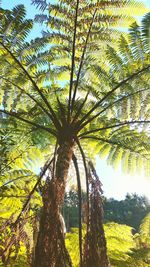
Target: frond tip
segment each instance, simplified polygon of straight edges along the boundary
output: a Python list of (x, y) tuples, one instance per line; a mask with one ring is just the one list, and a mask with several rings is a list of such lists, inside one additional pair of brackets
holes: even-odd
[(38, 8), (42, 11), (43, 11), (47, 8), (48, 4), (46, 0), (32, 0), (31, 4), (38, 6), (36, 7)]

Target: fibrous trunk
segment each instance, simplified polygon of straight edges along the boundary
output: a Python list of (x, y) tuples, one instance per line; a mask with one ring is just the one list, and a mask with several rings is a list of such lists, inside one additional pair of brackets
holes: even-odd
[(38, 236), (37, 243), (35, 251), (35, 257), (34, 262), (32, 266), (35, 267), (72, 267), (72, 264), (69, 255), (65, 246), (64, 232), (61, 213), (60, 214), (60, 209), (63, 203), (68, 172), (73, 153), (74, 144), (70, 141), (71, 142), (65, 142), (59, 147), (55, 170), (55, 175), (51, 179), (47, 178), (43, 191), (42, 198), (43, 196), (43, 206), (40, 224), (39, 234)]
[(89, 226), (88, 231), (86, 235), (84, 248), (83, 267), (111, 267), (110, 264), (107, 254), (107, 249), (105, 235), (103, 227), (103, 212), (102, 195), (101, 197), (102, 192), (101, 185), (102, 185), (98, 177), (93, 165), (90, 161), (89, 166), (89, 171), (90, 201), (90, 207), (89, 222)]

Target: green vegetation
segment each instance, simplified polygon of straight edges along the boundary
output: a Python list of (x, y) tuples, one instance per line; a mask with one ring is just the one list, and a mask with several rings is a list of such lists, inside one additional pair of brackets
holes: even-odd
[(112, 199), (104, 199), (105, 222), (110, 221), (116, 222), (120, 224), (125, 224), (130, 226), (134, 229), (134, 233), (138, 231), (142, 220), (150, 210), (150, 205), (149, 200), (145, 197), (141, 197), (136, 194), (127, 194), (124, 200), (119, 201)]
[[(108, 254), (111, 262), (111, 266), (116, 267), (133, 267), (138, 266), (143, 267), (148, 267), (150, 262), (150, 232), (149, 228), (150, 224), (150, 213), (148, 213), (142, 221), (141, 223), (139, 232), (134, 235), (133, 234), (132, 228), (126, 225), (121, 225), (116, 223), (110, 222), (105, 224), (104, 227), (107, 242)], [(11, 253), (11, 257), (9, 262), (7, 266), (10, 267), (14, 266), (15, 267), (28, 267), (27, 262), (30, 262), (31, 255), (33, 247), (30, 251), (30, 246), (33, 246), (33, 242), (31, 233), (33, 230), (33, 228), (31, 232), (31, 226), (28, 225), (28, 229), (26, 229), (27, 232), (22, 240), (18, 246), (18, 254), (16, 259), (15, 256), (15, 250)], [(71, 228), (71, 230), (66, 236), (66, 243), (67, 247), (72, 259), (74, 266), (77, 267), (79, 266), (79, 251), (78, 232), (78, 228)], [(9, 227), (7, 227), (7, 232), (1, 236), (1, 245), (4, 241), (4, 236), (8, 238), (9, 231)], [(83, 239), (85, 236), (86, 228), (84, 224), (83, 231)], [(0, 266), (4, 267), (5, 265), (1, 263)], [(28, 232), (28, 240), (27, 238), (27, 234)], [(31, 235), (29, 238), (29, 234)], [(27, 241), (29, 241), (29, 245)], [(2, 250), (2, 244), (1, 247)]]
[[(104, 211), (106, 215), (105, 220), (108, 221), (104, 226), (107, 243), (108, 253), (112, 266), (117, 267), (122, 267), (149, 266), (150, 242), (150, 213), (142, 217), (143, 213), (142, 206), (147, 213), (150, 207), (146, 198), (128, 194), (125, 199), (126, 200), (119, 201), (112, 199), (108, 200), (104, 199), (105, 205)], [(17, 244), (14, 244), (14, 252), (12, 252), (8, 266), (23, 267), (27, 267), (27, 262), (31, 263), (31, 254), (33, 251), (35, 241), (32, 235), (36, 236), (39, 222), (39, 214), (37, 218), (35, 215), (37, 212), (34, 207), (30, 212), (31, 218), (27, 218), (28, 222), (20, 232), (16, 233), (16, 238), (18, 234), (18, 252), (15, 247)], [(66, 219), (66, 225), (70, 231), (66, 236), (66, 242), (67, 248), (70, 254), (75, 267), (79, 267), (79, 255), (78, 224), (78, 199), (76, 191), (70, 191), (66, 197), (63, 209), (63, 214)], [(132, 217), (134, 217), (138, 207), (138, 220), (141, 218), (139, 230), (135, 232), (131, 226), (126, 225), (123, 221), (124, 217), (121, 218), (123, 224), (113, 222), (112, 218), (116, 221), (122, 217), (122, 205), (123, 203), (125, 208), (126, 214), (130, 213), (130, 209), (132, 208), (132, 214), (130, 223), (133, 224)], [(5, 214), (1, 212), (3, 218), (0, 229), (3, 231), (0, 242), (2, 251), (6, 246), (8, 241), (8, 236), (10, 236), (10, 225), (14, 215), (7, 222), (5, 218), (9, 217), (9, 214)], [(16, 207), (11, 206), (10, 202), (6, 201), (6, 206), (11, 208), (11, 213), (13, 208), (16, 212), (19, 198), (15, 199)], [(83, 231), (83, 238), (85, 237), (86, 229), (84, 224)], [(125, 205), (126, 201), (131, 205)], [(110, 206), (108, 211), (107, 203)], [(117, 207), (113, 204), (117, 202)], [(109, 210), (109, 216), (106, 214)], [(37, 198), (32, 200), (35, 202)], [(1, 263), (1, 266), (6, 266)], [(111, 212), (113, 217), (110, 216)], [(39, 198), (39, 204), (40, 202), (40, 196)], [(134, 205), (132, 204), (134, 199)], [(30, 209), (32, 206), (32, 201), (31, 204)], [(38, 202), (36, 202), (37, 206)]]
[[(110, 222), (115, 222), (119, 224), (125, 224), (132, 227), (134, 232), (138, 232), (141, 222), (148, 212), (150, 212), (150, 204), (149, 200), (145, 197), (139, 196), (136, 194), (127, 194), (124, 200), (120, 200), (120, 201), (113, 199), (108, 199), (104, 197), (103, 196), (104, 214), (104, 221), (105, 223)], [(63, 215), (65, 219), (66, 225), (68, 231), (73, 227), (78, 227), (78, 196), (77, 191), (73, 190), (71, 190), (66, 194), (64, 204), (63, 211)], [(82, 193), (83, 203), (86, 201), (86, 195), (83, 191)], [(83, 221), (84, 219), (84, 212), (83, 214)]]
[[(46, 23), (47, 29), (40, 38), (27, 42), (27, 38), (33, 27), (33, 21), (26, 19), (26, 12), (23, 5), (16, 6), (12, 11), (0, 8), (0, 146), (0, 185), (1, 235), (0, 253), (2, 260), (1, 266), (16, 266), (49, 267), (53, 266), (62, 267), (71, 267), (77, 263), (72, 263), (66, 247), (70, 252), (69, 235), (65, 244), (63, 224), (63, 220), (61, 215), (69, 172), (73, 163), (74, 169), (71, 174), (78, 189), (78, 219), (79, 265), (83, 267), (90, 267), (94, 258), (94, 267), (109, 267), (103, 224), (102, 191), (100, 182), (93, 164), (96, 155), (107, 157), (107, 161), (116, 168), (120, 162), (124, 171), (132, 174), (137, 171), (149, 176), (150, 172), (150, 138), (148, 131), (150, 121), (149, 102), (150, 34), (149, 36), (150, 12), (144, 15), (141, 25), (136, 24), (132, 16), (132, 7), (142, 16), (146, 10), (141, 3), (134, 1), (103, 1), (77, 0), (70, 1), (62, 0), (48, 6), (45, 1), (33, 0), (33, 4), (39, 7), (42, 13), (35, 18), (36, 22)], [(136, 235), (136, 246), (132, 245), (133, 238), (130, 227), (112, 223), (105, 226), (106, 235), (109, 245), (110, 239), (118, 249), (108, 248), (109, 257), (113, 264), (125, 264), (129, 265), (133, 261), (139, 264), (149, 264), (148, 252), (149, 244), (146, 235), (149, 215), (141, 225), (139, 236)], [(84, 173), (86, 188), (85, 229), (81, 219), (83, 203), (82, 199), (81, 172)], [(130, 24), (129, 33), (121, 33), (117, 27), (126, 27)], [(70, 237), (77, 242), (77, 229)], [(135, 228), (139, 226), (139, 217), (136, 223)], [(126, 204), (135, 200), (133, 196)], [(118, 237), (112, 237), (117, 231)], [(122, 242), (127, 237), (128, 243)], [(127, 224), (130, 216), (126, 216)], [(133, 211), (128, 207), (129, 214)], [(119, 257), (124, 254), (124, 260)]]
[[(149, 243), (150, 232), (145, 232), (146, 241), (144, 238), (144, 242), (141, 241), (143, 237), (142, 233), (147, 226), (150, 225), (150, 213), (144, 219), (140, 227), (139, 233), (135, 235), (132, 234), (132, 228), (126, 225), (122, 225), (115, 223), (111, 222), (104, 225), (105, 233), (107, 241), (107, 245), (108, 253), (112, 267), (133, 267), (137, 266), (144, 267), (149, 266), (150, 262), (150, 241)], [(67, 234), (66, 241), (67, 246), (73, 261), (75, 267), (79, 267), (79, 256), (78, 233), (78, 228), (72, 228), (70, 233)], [(85, 228), (83, 231), (83, 237), (85, 234)]]

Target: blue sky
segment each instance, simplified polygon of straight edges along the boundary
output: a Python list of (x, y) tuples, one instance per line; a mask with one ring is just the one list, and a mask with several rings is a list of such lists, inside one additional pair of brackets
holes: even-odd
[[(149, 196), (150, 194), (150, 179), (147, 178), (142, 175), (138, 175), (138, 174), (134, 176), (127, 175), (122, 173), (121, 169), (115, 170), (110, 166), (108, 166), (105, 159), (101, 160), (97, 156), (96, 167), (97, 171), (101, 180), (103, 184), (103, 188), (105, 196), (109, 197), (113, 197), (117, 199), (123, 199), (125, 196), (127, 192), (132, 193), (137, 193), (140, 195), (145, 195), (150, 198)], [(31, 7), (31, 0), (2, 0), (2, 7), (10, 9), (14, 7), (15, 5), (19, 4), (23, 4), (26, 6), (28, 19), (29, 18), (34, 18), (34, 15), (38, 13), (37, 12), (36, 8), (32, 5)], [(40, 35), (41, 30), (38, 24), (37, 23), (34, 27), (34, 31), (32, 33), (32, 38), (34, 38), (38, 36), (36, 35)], [(142, 2), (146, 4), (146, 6), (150, 8), (150, 0), (144, 0), (140, 2)]]
[[(31, 0), (2, 0), (2, 7), (5, 8), (11, 9), (15, 6), (21, 4), (22, 4), (26, 7), (27, 15), (28, 18), (33, 19), (35, 15), (39, 12), (34, 5), (31, 5)], [(32, 32), (32, 39), (36, 38), (36, 37), (41, 35), (41, 31), (39, 25), (37, 24), (34, 25), (34, 30)]]

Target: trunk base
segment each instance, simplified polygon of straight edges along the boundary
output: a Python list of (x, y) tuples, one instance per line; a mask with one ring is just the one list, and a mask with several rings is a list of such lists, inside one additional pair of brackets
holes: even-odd
[(48, 180), (49, 181), (46, 181), (44, 196), (45, 199), (41, 217), (39, 233), (36, 247), (35, 252), (35, 258), (32, 267), (72, 267), (72, 264), (67, 250), (65, 246), (64, 231), (63, 226), (62, 217), (59, 210), (57, 201), (55, 200), (59, 199), (56, 197), (60, 187), (57, 186), (57, 181), (51, 180), (52, 181)]

